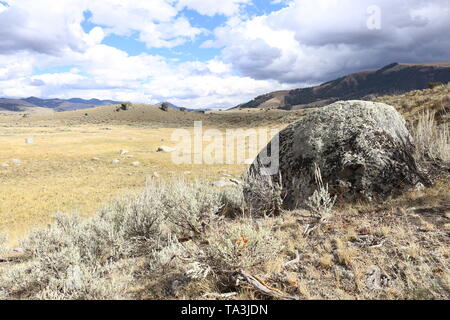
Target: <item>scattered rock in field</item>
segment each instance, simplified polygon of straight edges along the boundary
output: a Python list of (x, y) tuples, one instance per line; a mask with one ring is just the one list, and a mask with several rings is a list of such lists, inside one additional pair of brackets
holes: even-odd
[(26, 138), (25, 141), (26, 144), (33, 144), (34, 142), (33, 138)]
[(231, 186), (235, 186), (240, 184), (235, 180), (233, 179), (229, 179), (221, 178), (223, 179), (213, 182), (213, 186), (220, 188)]
[(413, 192), (419, 192), (425, 190), (426, 187), (421, 183), (419, 181), (419, 183), (412, 187), (408, 189), (408, 191)]
[(24, 252), (26, 251), (22, 248), (18, 247), (18, 248), (13, 249), (13, 252), (20, 254), (26, 253)]
[(5, 168), (11, 166), (9, 164), (5, 163), (4, 163), (0, 166)]
[(132, 162), (131, 165), (136, 167), (140, 166), (140, 162)]
[(153, 172), (153, 177), (156, 178), (160, 178), (160, 176), (158, 172)]
[(17, 159), (11, 159), (11, 162), (17, 165), (20, 165), (22, 163), (21, 160)]
[[(341, 101), (315, 111), (279, 133), (279, 172), (272, 176), (272, 182), (282, 183), (285, 195), (284, 206), (290, 209), (302, 204), (310, 197), (317, 188), (315, 172), (315, 163), (321, 169), (323, 184), (328, 184), (331, 195), (337, 195), (340, 199), (350, 201), (384, 199), (405, 190), (404, 186), (415, 186), (420, 182), (425, 185), (429, 184), (428, 179), (421, 174), (413, 157), (415, 149), (412, 138), (401, 115), (391, 106), (381, 103), (361, 101)], [(267, 176), (264, 176), (264, 166), (258, 157), (249, 169), (249, 175), (267, 181)], [(247, 200), (251, 201), (253, 193), (251, 182), (245, 191)], [(261, 155), (271, 155), (271, 143), (261, 153)], [(273, 184), (269, 183), (268, 188)]]
[(120, 163), (120, 161), (116, 159), (112, 160), (113, 165), (114, 164), (116, 164)]
[(129, 151), (124, 149), (122, 150), (120, 150), (119, 153), (120, 155), (124, 155), (129, 153)]
[(170, 153), (176, 151), (176, 149), (171, 147), (165, 146), (161, 146), (157, 149), (157, 153), (158, 152)]
[(91, 159), (93, 160), (91, 161), (100, 161), (101, 159), (97, 157), (95, 157)]
[(185, 170), (184, 175), (189, 175), (193, 172), (187, 171), (186, 171)]

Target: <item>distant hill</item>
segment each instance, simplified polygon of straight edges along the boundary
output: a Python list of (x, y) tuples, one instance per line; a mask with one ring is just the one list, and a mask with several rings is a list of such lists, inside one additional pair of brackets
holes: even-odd
[(92, 108), (92, 107), (109, 105), (120, 104), (121, 102), (110, 100), (103, 100), (93, 99), (87, 100), (76, 98), (64, 100), (65, 99), (42, 99), (34, 97), (28, 97), (30, 98), (17, 99), (0, 98), (0, 111), (19, 112), (37, 113), (40, 112), (58, 112), (82, 109)]
[(248, 108), (277, 109), (294, 110), (306, 108), (319, 107), (341, 100), (372, 98), (375, 96), (405, 93), (409, 91), (426, 89), (431, 82), (439, 82), (446, 84), (450, 82), (450, 63), (403, 64), (394, 63), (377, 70), (365, 71), (351, 74), (315, 87), (284, 91), (277, 91), (260, 96), (249, 102), (238, 106), (235, 108)]
[[(183, 107), (178, 106), (169, 102), (161, 102), (155, 105), (160, 107), (160, 105), (161, 107), (163, 103), (167, 103), (171, 109), (172, 108), (178, 110), (182, 109)], [(185, 110), (188, 111), (192, 111), (194, 110), (188, 109)]]

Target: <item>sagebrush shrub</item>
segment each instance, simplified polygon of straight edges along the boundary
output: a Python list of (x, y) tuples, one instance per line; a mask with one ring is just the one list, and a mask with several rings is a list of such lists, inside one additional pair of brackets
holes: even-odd
[(206, 250), (210, 260), (210, 265), (220, 270), (225, 270), (236, 271), (242, 268), (248, 268), (260, 265), (277, 255), (283, 248), (281, 242), (273, 235), (273, 231), (270, 227), (256, 224), (251, 220), (247, 220), (241, 222), (235, 223), (219, 232), (212, 233), (209, 241), (209, 245)]
[(166, 216), (165, 218), (177, 228), (179, 232), (185, 232), (196, 235), (201, 234), (207, 226), (215, 220), (219, 218), (218, 213), (223, 206), (221, 191), (211, 187), (207, 184), (197, 181), (187, 185), (183, 179), (173, 181), (169, 187), (160, 185), (164, 192), (160, 192)]
[[(249, 173), (246, 179), (244, 187), (245, 200), (253, 216), (272, 216), (279, 215), (281, 212), (283, 204), (283, 187), (282, 182), (275, 181), (272, 176), (265, 176), (252, 173)], [(279, 180), (281, 181), (281, 175)]]
[(120, 263), (128, 259), (149, 256), (154, 274), (161, 274), (173, 259), (183, 259), (190, 262), (176, 267), (188, 277), (197, 278), (205, 274), (209, 267), (199, 261), (205, 259), (197, 251), (182, 244), (177, 239), (193, 234), (202, 237), (208, 226), (217, 226), (222, 217), (221, 213), (224, 208), (232, 209), (243, 206), (238, 189), (225, 191), (214, 188), (206, 183), (196, 182), (188, 183), (181, 179), (167, 182), (149, 181), (144, 191), (138, 194), (116, 199), (112, 204), (101, 209), (94, 218), (84, 219), (77, 215), (56, 214), (54, 223), (48, 227), (30, 233), (22, 245), (29, 260), (25, 263), (16, 265), (0, 274), (0, 293), (9, 297), (39, 299), (112, 299), (124, 297), (126, 284), (132, 282), (131, 274), (123, 274), (117, 279)]
[(158, 270), (166, 266), (173, 260), (176, 258), (187, 258), (188, 254), (187, 250), (178, 240), (175, 236), (169, 235), (165, 244), (161, 247), (153, 251), (151, 256), (152, 258), (150, 262), (150, 268), (154, 270)]
[(233, 187), (229, 187), (222, 190), (221, 195), (221, 202), (223, 205), (221, 212), (223, 215), (230, 216), (235, 216), (239, 214), (243, 214), (247, 211), (247, 206), (244, 198), (243, 189), (243, 185)]
[[(102, 263), (94, 263), (80, 254), (80, 249), (69, 240), (61, 238), (58, 231), (53, 231), (50, 236), (53, 240), (44, 242), (41, 247), (35, 249), (31, 261), (7, 270), (2, 274), (0, 282), (3, 290), (8, 292), (11, 297), (38, 299), (66, 300), (71, 299), (112, 299), (119, 298), (124, 290), (123, 286), (117, 285), (106, 276), (111, 272), (112, 265), (106, 261)], [(55, 239), (61, 239), (59, 247), (51, 247), (56, 244)], [(26, 297), (20, 296), (25, 293)]]

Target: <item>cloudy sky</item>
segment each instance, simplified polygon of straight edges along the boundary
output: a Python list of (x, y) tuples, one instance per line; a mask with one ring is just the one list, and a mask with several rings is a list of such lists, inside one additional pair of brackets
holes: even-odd
[(320, 83), (351, 72), (379, 67), (394, 62), (417, 62), (450, 61), (450, 0), (170, 0), (0, 0), (0, 97), (19, 97), (68, 98), (72, 97), (129, 100), (136, 102), (153, 103), (167, 100), (186, 107), (228, 107), (247, 101), (260, 94), (276, 90), (302, 87)]

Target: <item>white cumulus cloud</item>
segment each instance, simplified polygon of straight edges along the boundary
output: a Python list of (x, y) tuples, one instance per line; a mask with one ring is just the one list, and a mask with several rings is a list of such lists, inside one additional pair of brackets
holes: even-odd
[[(165, 100), (187, 107), (230, 107), (249, 100), (260, 94), (325, 81), (350, 72), (377, 67), (393, 62), (422, 62), (447, 60), (450, 49), (450, 6), (448, 0), (427, 1), (423, 0), (398, 1), (384, 0), (300, 0), (271, 2), (287, 4), (284, 8), (265, 15), (250, 15), (245, 9), (252, 5), (252, 0), (109, 0), (8, 0), (0, 3), (0, 96), (15, 97), (33, 96), (70, 98), (75, 97), (126, 100), (137, 102), (157, 102)], [(221, 50), (215, 57), (190, 61), (171, 59), (148, 51), (133, 55), (105, 43), (108, 36), (133, 37), (150, 48), (175, 48), (206, 34), (211, 37), (201, 47)], [(187, 8), (210, 18), (220, 14), (227, 22), (214, 30), (206, 30), (193, 23), (182, 10)], [(94, 26), (88, 33), (82, 27), (86, 15)]]
[(194, 10), (201, 14), (211, 16), (218, 15), (232, 16), (238, 13), (242, 7), (251, 3), (251, 0), (179, 0), (177, 5), (179, 9), (186, 8)]
[(295, 83), (307, 81), (319, 82), (362, 69), (378, 67), (393, 62), (419, 62), (447, 60), (450, 49), (450, 38), (447, 33), (450, 28), (450, 2), (446, 0), (427, 1), (421, 0), (402, 1), (380, 0), (294, 0), (287, 7), (267, 15), (233, 21), (215, 30), (215, 40), (206, 42), (202, 46), (223, 48), (222, 58), (233, 66), (236, 71), (256, 79), (274, 79), (282, 82)]

